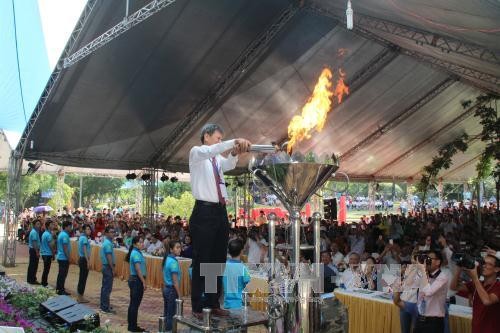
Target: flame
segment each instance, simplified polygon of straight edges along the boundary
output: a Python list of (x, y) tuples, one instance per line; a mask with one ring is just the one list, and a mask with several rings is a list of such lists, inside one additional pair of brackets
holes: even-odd
[(344, 82), (345, 73), (340, 68), (337, 83), (333, 88), (333, 76), (332, 71), (328, 68), (324, 68), (314, 88), (312, 95), (302, 109), (301, 115), (297, 115), (292, 118), (288, 127), (288, 134), (289, 140), (287, 148), (289, 154), (296, 144), (305, 139), (310, 139), (313, 131), (321, 132), (326, 122), (327, 114), (332, 108), (332, 97), (337, 97), (337, 102), (341, 103), (343, 96), (349, 93), (349, 88)]

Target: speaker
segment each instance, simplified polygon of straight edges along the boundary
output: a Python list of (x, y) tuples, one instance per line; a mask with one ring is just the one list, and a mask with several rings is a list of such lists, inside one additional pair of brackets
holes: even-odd
[(40, 311), (45, 320), (53, 324), (55, 323), (64, 325), (67, 328), (72, 332), (81, 329), (89, 330), (100, 326), (100, 318), (98, 313), (86, 306), (78, 303), (70, 297), (66, 296), (59, 296), (48, 299), (46, 302), (40, 304)]
[(66, 296), (57, 296), (59, 297), (54, 297), (49, 299), (43, 303), (41, 303), (41, 310), (45, 312), (52, 312), (54, 313), (78, 304), (73, 298)]
[(331, 199), (325, 199), (323, 200), (324, 210), (324, 218), (327, 219), (336, 220), (337, 218), (337, 201), (336, 197)]

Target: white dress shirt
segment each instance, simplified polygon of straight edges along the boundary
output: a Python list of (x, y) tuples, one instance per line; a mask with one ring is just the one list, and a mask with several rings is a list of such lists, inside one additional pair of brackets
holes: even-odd
[(158, 240), (154, 243), (150, 243), (148, 247), (147, 248), (147, 252), (151, 254), (157, 250), (161, 249), (163, 245), (161, 241)]
[[(419, 290), (417, 303), (420, 304), (424, 299), (426, 303), (424, 316), (439, 317), (445, 317), (445, 310), (448, 285), (449, 278), (447, 274), (442, 272), (434, 279), (429, 277), (429, 282)], [(437, 269), (434, 273), (432, 274), (437, 274)]]
[(223, 172), (230, 170), (235, 168), (239, 157), (230, 155), (226, 158), (220, 155), (220, 154), (233, 148), (235, 144), (235, 140), (228, 140), (220, 143), (208, 146), (209, 145), (195, 146), (191, 149), (189, 157), (189, 167), (191, 182), (192, 193), (195, 199), (215, 203), (219, 202), (218, 192), (211, 158), (216, 156), (216, 160), (219, 170), (221, 181), (223, 181)]

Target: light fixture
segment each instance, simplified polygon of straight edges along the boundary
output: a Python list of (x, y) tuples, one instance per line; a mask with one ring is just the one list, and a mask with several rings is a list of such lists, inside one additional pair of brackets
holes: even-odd
[(164, 182), (169, 180), (169, 177), (163, 172), (161, 177), (160, 178), (161, 181)]
[(143, 174), (141, 177), (141, 178), (143, 181), (147, 181), (151, 179), (151, 175), (149, 174)]
[(174, 183), (178, 181), (178, 178), (174, 176), (175, 177), (171, 177), (170, 180), (173, 184)]
[(346, 12), (346, 16), (347, 20), (346, 21), (348, 30), (352, 30), (353, 28), (353, 11), (350, 0), (348, 0)]
[(137, 175), (134, 173), (130, 173), (126, 175), (126, 179), (128, 180), (132, 180), (136, 179)]

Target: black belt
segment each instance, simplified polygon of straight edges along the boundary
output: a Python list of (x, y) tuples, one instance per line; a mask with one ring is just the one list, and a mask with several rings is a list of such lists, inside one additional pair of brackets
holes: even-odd
[(443, 320), (444, 318), (445, 317), (429, 316), (425, 316), (419, 315), (418, 318), (419, 321), (434, 321)]
[(196, 205), (200, 205), (212, 207), (224, 207), (227, 205), (220, 203), (216, 203), (200, 200), (196, 200), (195, 203)]

